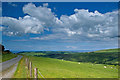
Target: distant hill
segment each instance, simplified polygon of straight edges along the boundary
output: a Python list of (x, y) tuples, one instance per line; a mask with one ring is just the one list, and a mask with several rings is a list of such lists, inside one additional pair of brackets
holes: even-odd
[(47, 57), (51, 58), (62, 59), (70, 61), (83, 62), (89, 62), (99, 64), (105, 64), (114, 65), (118, 65), (118, 50), (120, 50), (120, 49), (108, 49), (106, 50), (102, 50), (91, 52), (77, 53), (73, 52), (70, 54), (66, 52), (63, 54), (57, 53), (59, 54), (54, 54), (55, 52), (50, 54), (40, 55), (38, 54), (33, 56), (42, 57)]
[(85, 62), (90, 63), (88, 62), (92, 63), (101, 64), (118, 65), (118, 52), (120, 49), (104, 49), (106, 50), (101, 50), (90, 52), (79, 52), (65, 51), (44, 51), (30, 52), (21, 52), (20, 54), (26, 55), (29, 56), (45, 57), (53, 58), (57, 59), (61, 59), (70, 61), (81, 62)]
[(120, 48), (115, 48), (117, 49), (107, 49), (95, 51), (96, 52), (106, 52), (104, 53), (112, 52), (116, 52), (120, 51)]

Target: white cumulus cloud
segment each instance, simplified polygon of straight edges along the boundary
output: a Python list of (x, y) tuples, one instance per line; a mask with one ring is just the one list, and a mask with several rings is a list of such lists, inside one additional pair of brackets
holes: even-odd
[[(56, 18), (54, 14), (51, 10), (52, 9), (42, 6), (36, 7), (34, 4), (30, 3), (26, 5), (23, 7), (23, 9), (24, 13), (28, 14), (33, 17), (37, 18), (40, 22), (44, 23), (44, 26), (51, 27), (55, 24), (56, 24)], [(44, 5), (45, 5), (45, 4), (44, 3)]]
[(89, 10), (81, 9), (74, 9), (74, 11), (75, 13), (69, 16), (67, 15), (61, 15), (59, 20), (58, 16), (57, 18), (56, 15), (49, 7), (48, 9), (48, 3), (44, 3), (43, 6), (35, 6), (35, 4), (31, 3), (29, 3), (23, 7), (23, 12), (28, 15), (21, 18), (21, 17), (18, 19), (10, 17), (2, 17), (3, 21), (3, 23), (2, 25), (6, 26), (5, 29), (5, 33), (7, 32), (8, 35), (13, 35), (27, 33), (39, 34), (45, 30), (47, 30), (53, 32), (49, 35), (41, 37), (31, 38), (32, 39), (44, 40), (53, 39), (73, 39), (73, 38), (77, 40), (108, 40), (112, 38), (116, 38), (118, 35), (118, 11), (109, 12), (105, 13), (104, 14), (97, 11), (91, 12)]
[(41, 26), (45, 23), (42, 23), (37, 19), (33, 17), (27, 15), (27, 16), (22, 17), (24, 18), (19, 17), (19, 19), (8, 17), (2, 17), (2, 25), (6, 26), (8, 27), (4, 27), (7, 29), (4, 31), (8, 33), (6, 34), (13, 35), (27, 33), (32, 33), (36, 34), (42, 32), (43, 30), (43, 26)]
[(61, 22), (62, 20), (62, 25), (64, 28), (64, 29), (68, 34), (69, 35), (80, 35), (88, 37), (113, 37), (118, 35), (118, 20), (117, 20), (118, 18), (117, 13), (118, 15), (118, 11), (109, 12), (104, 14), (97, 12), (99, 11), (91, 12), (90, 12), (87, 10), (82, 9), (82, 10), (75, 9), (74, 12), (75, 10), (75, 14), (68, 16), (64, 15), (60, 17)]
[(44, 7), (48, 7), (48, 3), (44, 3), (43, 5)]

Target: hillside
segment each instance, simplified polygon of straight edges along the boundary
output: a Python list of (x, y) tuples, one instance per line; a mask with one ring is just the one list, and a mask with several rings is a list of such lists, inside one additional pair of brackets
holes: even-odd
[[(26, 75), (29, 73), (28, 68), (27, 70), (25, 63), (26, 65), (26, 59), (27, 58), (25, 57), (29, 58), (29, 61), (32, 61), (32, 68), (35, 69), (33, 68), (38, 68), (38, 69), (44, 77), (45, 78), (51, 78), (51, 79), (52, 80), (52, 78), (116, 78), (118, 77), (118, 70), (116, 66), (109, 65), (97, 64), (87, 63), (83, 63), (68, 61), (56, 59), (49, 58), (39, 57), (29, 56), (24, 57), (23, 58), (19, 63), (17, 70), (14, 75), (14, 78), (25, 78), (25, 77), (29, 78), (29, 75)], [(38, 72), (38, 78), (42, 78), (42, 77)]]
[(112, 52), (116, 52), (120, 51), (120, 48), (116, 49), (107, 49), (95, 51), (96, 52), (106, 52), (104, 53)]
[(1, 48), (0, 53), (0, 63), (11, 59), (17, 57), (17, 55), (13, 54), (11, 51), (7, 50), (5, 50), (4, 46), (0, 44), (0, 50)]
[(41, 57), (47, 57), (51, 58), (60, 59), (71, 61), (80, 62), (85, 62), (90, 63), (88, 62), (99, 64), (105, 64), (114, 65), (118, 65), (118, 50), (120, 49), (109, 49), (105, 50), (102, 50), (91, 52), (77, 53), (79, 52), (74, 53), (76, 52), (65, 52), (67, 51), (60, 53), (59, 51), (59, 53), (54, 51), (54, 53), (50, 52), (52, 53), (45, 51), (43, 52), (45, 53), (41, 53), (37, 52), (38, 53), (34, 52), (30, 52), (22, 53), (21, 54), (34, 56)]

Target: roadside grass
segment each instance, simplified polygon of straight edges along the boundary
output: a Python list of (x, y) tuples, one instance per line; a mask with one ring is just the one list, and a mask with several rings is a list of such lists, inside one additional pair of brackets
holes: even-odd
[[(80, 63), (80, 64), (77, 62), (68, 61), (56, 59), (42, 57), (38, 57), (28, 56), (30, 61), (32, 61), (33, 69), (36, 67), (41, 73), (45, 78), (118, 78), (118, 69), (114, 66), (100, 64), (84, 63)], [(14, 75), (14, 78), (27, 78), (30, 76), (28, 75), (27, 77), (27, 69), (25, 67), (25, 58), (24, 56), (20, 62), (19, 61), (18, 67)], [(38, 78), (42, 78), (42, 77), (38, 72)], [(108, 68), (104, 68), (105, 65)]]
[(0, 52), (0, 64), (2, 61), (2, 54)]
[(11, 53), (9, 54), (4, 54), (0, 55), (0, 63), (11, 59), (17, 57), (17, 55)]
[(23, 58), (19, 61), (18, 66), (15, 73), (14, 74), (13, 78), (28, 78), (27, 74), (27, 70), (28, 70), (25, 63), (25, 57), (23, 55)]

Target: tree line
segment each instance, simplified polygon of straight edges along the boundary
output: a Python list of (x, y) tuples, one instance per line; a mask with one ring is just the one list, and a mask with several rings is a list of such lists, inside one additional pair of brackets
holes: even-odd
[(5, 50), (5, 49), (4, 45), (0, 44), (0, 52), (3, 54), (10, 54), (11, 53), (10, 50)]

